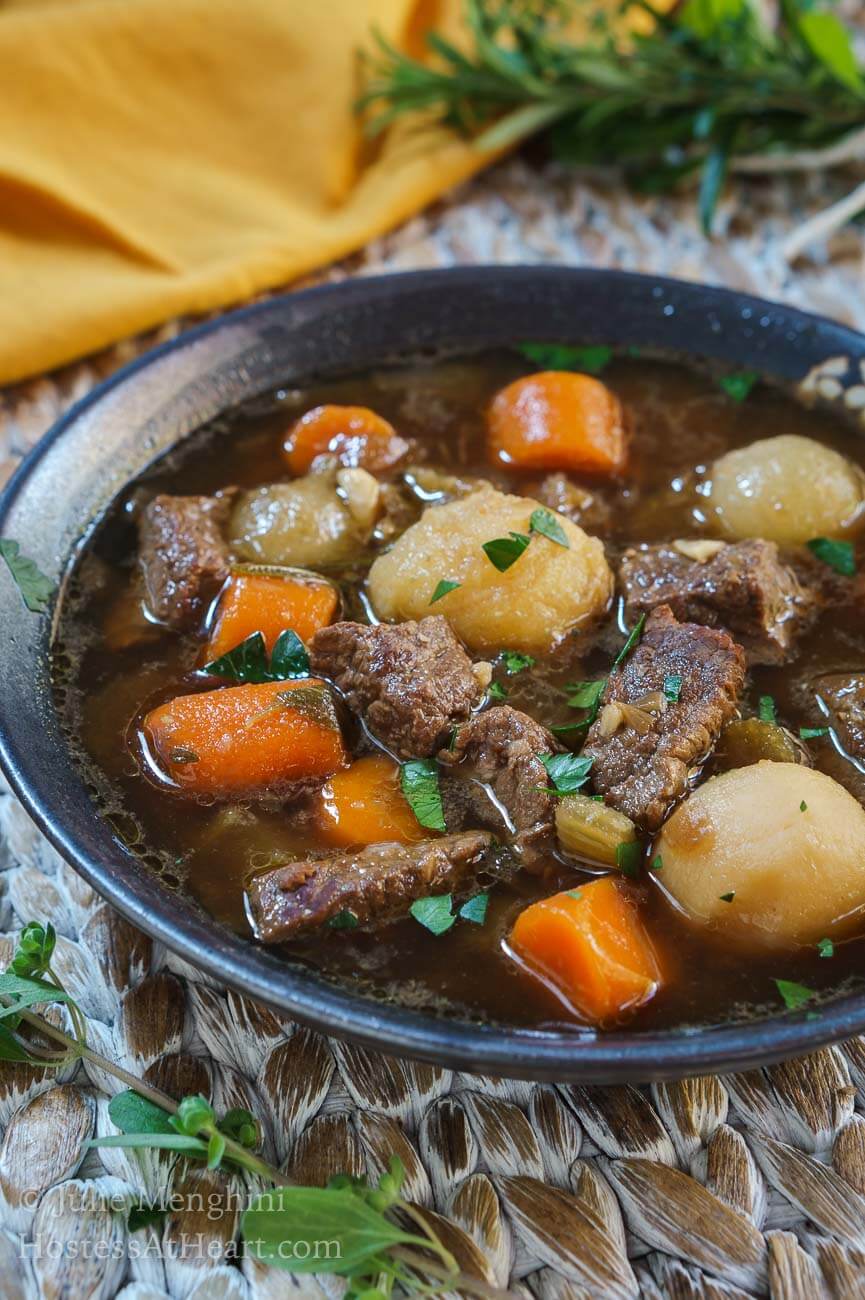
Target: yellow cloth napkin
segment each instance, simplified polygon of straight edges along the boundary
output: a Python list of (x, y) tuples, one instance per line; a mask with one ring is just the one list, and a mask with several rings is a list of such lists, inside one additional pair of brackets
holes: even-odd
[(0, 1), (0, 384), (40, 372), (178, 315), (231, 305), (345, 254), (403, 220), (489, 160), (447, 133), (392, 131), (376, 150), (366, 147), (351, 109), (358, 86), (357, 53), (375, 23), (391, 40), (416, 50), (425, 26), (456, 26), (457, 0), (32, 0)]

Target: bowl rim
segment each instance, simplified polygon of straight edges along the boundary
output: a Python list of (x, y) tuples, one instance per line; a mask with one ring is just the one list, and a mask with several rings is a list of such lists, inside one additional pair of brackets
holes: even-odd
[[(0, 691), (0, 768), (34, 823), (63, 858), (112, 906), (137, 927), (220, 984), (268, 1004), (329, 1035), (395, 1056), (405, 1056), (456, 1069), (515, 1078), (596, 1083), (651, 1081), (763, 1065), (847, 1038), (865, 1029), (865, 992), (846, 994), (820, 1004), (818, 1016), (786, 1011), (753, 1021), (628, 1034), (626, 1030), (595, 1035), (512, 1028), (443, 1017), (361, 995), (290, 964), (190, 907), (176, 908), (177, 897), (142, 871), (134, 878), (117, 874), (114, 865), (94, 859), (44, 796), (8, 691)], [(826, 341), (809, 359), (813, 364), (839, 352), (859, 360), (865, 357), (865, 335), (811, 313), (727, 289), (629, 272), (545, 264), (541, 266), (476, 266), (369, 276), (279, 295), (211, 319), (154, 348), (119, 369), (72, 406), (31, 449), (0, 494), (0, 533), (37, 469), (50, 457), (56, 444), (91, 411), (145, 371), (155, 378), (167, 359), (235, 325), (292, 311), (309, 302), (338, 311), (341, 304), (386, 292), (392, 296), (444, 286), (461, 293), (495, 282), (517, 287), (556, 276), (578, 286), (592, 284), (667, 295), (692, 308), (757, 313), (783, 320)], [(0, 617), (14, 614), (7, 583), (0, 591)], [(67, 572), (76, 552), (63, 556), (62, 571)], [(91, 819), (102, 820), (94, 806)], [(52, 639), (57, 611), (51, 617)]]

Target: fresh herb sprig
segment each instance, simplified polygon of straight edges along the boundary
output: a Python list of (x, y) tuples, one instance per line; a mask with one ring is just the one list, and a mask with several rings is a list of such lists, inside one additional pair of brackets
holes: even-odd
[[(210, 1170), (227, 1165), (255, 1175), (268, 1186), (244, 1212), (241, 1225), (247, 1251), (269, 1265), (296, 1273), (340, 1275), (348, 1280), (347, 1300), (360, 1300), (361, 1296), (387, 1300), (396, 1293), (416, 1296), (453, 1292), (504, 1300), (509, 1294), (463, 1274), (424, 1213), (402, 1197), (404, 1170), (395, 1156), (375, 1186), (347, 1175), (336, 1176), (325, 1188), (297, 1186), (255, 1152), (260, 1142), (260, 1127), (251, 1112), (236, 1107), (219, 1118), (206, 1098), (196, 1094), (177, 1101), (87, 1046), (84, 1016), (51, 967), (57, 937), (52, 926), (31, 922), (24, 928), (8, 969), (0, 977), (0, 1060), (51, 1070), (84, 1060), (125, 1085), (109, 1104), (109, 1116), (119, 1132), (91, 1140), (90, 1147), (169, 1151), (184, 1159), (202, 1161)], [(70, 1016), (72, 1035), (31, 1008), (61, 1003)], [(158, 1207), (130, 1203), (130, 1223), (152, 1222), (162, 1216)], [(298, 1256), (285, 1246), (299, 1240), (325, 1244), (329, 1249)]]
[[(853, 157), (865, 122), (865, 84), (847, 29), (835, 14), (809, 0), (781, 0), (778, 22), (768, 27), (755, 0), (688, 0), (664, 15), (646, 0), (621, 5), (620, 11), (642, 9), (652, 21), (648, 32), (621, 39), (621, 24), (594, 5), (572, 0), (463, 0), (470, 47), (463, 50), (435, 31), (427, 39), (433, 57), (427, 62), (410, 57), (376, 33), (376, 50), (367, 58), (367, 82), (359, 105), (373, 134), (397, 119), (422, 115), (474, 139), (480, 150), (502, 150), (545, 131), (554, 157), (569, 164), (618, 164), (635, 186), (650, 192), (668, 191), (684, 178), (699, 177), (698, 210), (704, 230), (709, 233), (725, 178), (732, 167), (754, 172), (849, 162), (845, 138), (850, 136)], [(587, 13), (592, 35), (581, 45), (569, 38), (568, 22)]]
[(293, 630), (287, 628), (278, 636), (269, 659), (265, 641), (261, 632), (254, 632), (236, 647), (204, 666), (203, 673), (240, 683), (261, 683), (284, 680), (301, 679), (310, 676), (310, 663), (308, 654), (301, 640)]

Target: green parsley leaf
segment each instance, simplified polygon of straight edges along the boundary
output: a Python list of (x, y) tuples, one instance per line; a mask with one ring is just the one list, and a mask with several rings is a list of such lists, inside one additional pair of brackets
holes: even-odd
[(502, 684), (494, 681), (490, 685), (488, 689), (488, 694), (491, 700), (502, 702), (508, 698), (508, 692)]
[(530, 518), (530, 532), (541, 534), (550, 540), (566, 549), (570, 549), (570, 543), (561, 525), (552, 512), (542, 507), (534, 510)]
[(416, 900), (411, 904), (410, 911), (412, 916), (422, 925), (435, 935), (439, 935), (450, 929), (456, 919), (452, 909), (452, 894), (430, 896)]
[(600, 373), (609, 363), (613, 356), (613, 351), (610, 347), (601, 345), (578, 347), (558, 344), (524, 343), (517, 348), (528, 360), (546, 370), (574, 370), (594, 374)]
[(508, 675), (515, 675), (525, 670), (531, 669), (534, 665), (536, 661), (532, 656), (509, 650), (505, 650), (501, 652), (500, 657)]
[(45, 611), (55, 590), (54, 584), (39, 569), (35, 562), (21, 553), (19, 543), (11, 539), (0, 539), (0, 552), (8, 567), (14, 581), (18, 587), (25, 606), (32, 612), (40, 613)]
[(485, 920), (489, 902), (489, 893), (485, 892), (476, 895), (465, 902), (459, 910), (460, 917), (482, 926)]
[(777, 711), (775, 702), (772, 696), (768, 695), (761, 695), (758, 704), (758, 716), (761, 721), (772, 724), (777, 724)]
[(569, 707), (591, 709), (597, 705), (607, 684), (607, 679), (603, 678), (592, 681), (586, 681), (568, 684), (566, 689), (571, 692), (567, 702)]
[(821, 938), (816, 945), (820, 958), (830, 958), (834, 956), (834, 945), (833, 941), (827, 938)]
[(845, 541), (839, 541), (821, 537), (807, 541), (807, 547), (818, 559), (843, 576), (854, 576), (857, 570), (854, 548), (852, 543)]
[(625, 643), (613, 663), (613, 668), (618, 667), (628, 656), (638, 643), (641, 638), (646, 619), (646, 615), (642, 613), (630, 632)]
[(814, 991), (798, 983), (782, 979), (775, 979), (774, 982), (782, 999), (788, 1009), (797, 1010), (814, 996)]
[(665, 677), (663, 687), (663, 692), (666, 699), (670, 702), (678, 702), (682, 684), (682, 676), (677, 674), (670, 674)]
[(327, 923), (328, 927), (336, 930), (353, 929), (357, 927), (359, 922), (357, 917), (350, 909), (343, 909), (331, 917)]
[(735, 896), (735, 891), (730, 891), (726, 893), (719, 896), (719, 900), (724, 902), (731, 903)]
[(820, 738), (829, 734), (830, 728), (826, 726), (821, 727), (800, 727), (799, 732), (799, 737), (804, 740)]
[(653, 871), (660, 871), (663, 867), (663, 861), (662, 856), (659, 852), (651, 861), (650, 866)]
[(429, 602), (430, 605), (434, 604), (450, 592), (459, 588), (461, 583), (457, 581), (446, 579), (441, 579), (438, 583)]
[(643, 850), (639, 841), (630, 841), (632, 842), (621, 843), (616, 846), (616, 865), (625, 876), (633, 878), (638, 876)]
[(264, 639), (261, 632), (255, 632), (230, 651), (204, 666), (202, 671), (209, 675), (217, 676), (240, 683), (258, 683), (307, 678), (310, 672), (309, 658), (306, 649), (295, 632), (289, 629), (282, 632), (277, 640), (269, 663)]
[(576, 890), (570, 890), (566, 891), (567, 896), (575, 900), (580, 900), (582, 897), (582, 891), (578, 889)]
[(720, 378), (718, 382), (720, 388), (735, 402), (741, 402), (745, 400), (759, 379), (759, 373), (752, 371), (744, 370)]
[(439, 785), (439, 777), (437, 765), (433, 760), (412, 760), (401, 764), (401, 788), (419, 823), (428, 828), (441, 831), (446, 830)]
[(593, 759), (570, 754), (547, 754), (539, 756), (552, 784), (552, 792), (558, 796), (574, 793), (584, 785), (588, 777)]
[(482, 544), (482, 548), (490, 561), (498, 571), (503, 572), (509, 569), (521, 556), (529, 544), (530, 536), (517, 532), (511, 531), (509, 538), (497, 538)]
[(802, 813), (806, 811), (808, 806), (805, 800), (803, 799), (800, 804), (799, 808)]

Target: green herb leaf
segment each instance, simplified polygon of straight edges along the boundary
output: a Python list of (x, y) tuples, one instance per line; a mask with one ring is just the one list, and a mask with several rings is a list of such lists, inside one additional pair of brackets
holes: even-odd
[(774, 982), (782, 999), (788, 1009), (797, 1010), (814, 996), (814, 991), (798, 983), (782, 979), (775, 979)]
[(651, 861), (650, 866), (653, 871), (660, 871), (663, 867), (663, 860), (662, 856), (659, 852)]
[(207, 1169), (212, 1170), (218, 1168), (222, 1161), (226, 1147), (226, 1141), (224, 1136), (218, 1132), (213, 1132), (210, 1137), (207, 1146)]
[(745, 370), (721, 377), (718, 381), (719, 387), (734, 401), (740, 403), (744, 401), (760, 378), (757, 372)]
[(803, 799), (800, 804), (799, 808), (800, 812), (804, 813), (807, 809), (807, 802)]
[(446, 579), (442, 579), (438, 583), (429, 602), (430, 605), (434, 604), (452, 591), (457, 589), (462, 585), (458, 581)]
[(39, 1004), (49, 1004), (55, 1002), (71, 1003), (73, 999), (71, 995), (54, 984), (40, 979), (18, 976), (10, 971), (0, 975), (0, 994), (12, 1000), (10, 1006), (0, 1006), (0, 1020), (12, 1018), (16, 1018), (20, 1011)]
[(251, 1112), (244, 1108), (235, 1107), (230, 1109), (219, 1122), (218, 1126), (219, 1130), (224, 1136), (237, 1142), (248, 1150), (253, 1150), (259, 1145), (261, 1136), (258, 1122)]
[(509, 650), (503, 650), (500, 655), (505, 670), (508, 675), (515, 675), (525, 670), (531, 669), (534, 665), (536, 661), (532, 656), (518, 652)]
[(665, 697), (668, 701), (673, 703), (678, 702), (682, 684), (682, 676), (677, 674), (670, 674), (665, 677), (663, 687), (663, 692)]
[(807, 547), (818, 559), (843, 576), (854, 576), (857, 570), (854, 547), (851, 542), (834, 540), (823, 537), (818, 537), (807, 542)]
[(509, 569), (521, 556), (529, 544), (530, 539), (528, 535), (511, 531), (509, 538), (498, 538), (482, 544), (482, 548), (490, 561), (498, 571), (503, 572)]
[(616, 865), (625, 876), (633, 878), (638, 876), (643, 853), (642, 846), (637, 840), (616, 845)]
[(226, 654), (205, 665), (202, 672), (241, 683), (257, 683), (304, 678), (309, 676), (309, 659), (305, 647), (293, 631), (287, 630), (281, 633), (274, 646), (273, 654), (269, 664), (264, 638), (260, 632), (255, 632)]
[(646, 620), (646, 614), (641, 614), (633, 628), (630, 632), (625, 643), (614, 660), (613, 664), (613, 668), (618, 667), (630, 654), (641, 639)]
[(719, 896), (719, 900), (727, 903), (731, 903), (735, 896), (735, 891), (730, 891)]
[(508, 692), (502, 684), (494, 681), (490, 685), (488, 689), (489, 698), (497, 702), (504, 702), (508, 697)]
[(280, 634), (273, 648), (270, 668), (271, 680), (281, 680), (302, 679), (310, 676), (310, 665), (308, 653), (301, 640), (293, 630), (287, 629)]
[(576, 890), (572, 890), (566, 891), (568, 897), (578, 901), (582, 898), (582, 891), (578, 889)]
[(566, 549), (570, 549), (570, 543), (561, 525), (552, 512), (542, 507), (534, 510), (530, 517), (530, 532), (541, 534), (550, 540)]
[(459, 915), (463, 918), (477, 924), (482, 925), (485, 921), (490, 897), (488, 892), (476, 894), (464, 903), (459, 910)]
[(125, 1134), (162, 1134), (175, 1132), (170, 1122), (170, 1114), (130, 1089), (115, 1095), (109, 1103), (108, 1114), (113, 1124)]
[(821, 938), (816, 945), (820, 958), (830, 958), (834, 956), (834, 945), (833, 941), (827, 938)]
[(446, 830), (439, 784), (439, 775), (436, 763), (432, 760), (412, 760), (401, 764), (401, 788), (419, 823), (428, 828), (441, 831)]
[(607, 683), (607, 677), (598, 680), (569, 683), (566, 688), (570, 693), (567, 700), (568, 706), (573, 708), (592, 709), (596, 707), (602, 695)]
[(25, 605), (32, 612), (40, 613), (45, 611), (55, 590), (54, 584), (41, 572), (35, 562), (21, 553), (19, 543), (11, 539), (0, 539), (0, 552), (8, 567), (13, 579), (18, 587)]
[(821, 727), (800, 727), (799, 732), (800, 738), (804, 740), (820, 738), (829, 734), (830, 728), (826, 726)]
[(343, 909), (330, 918), (327, 923), (328, 927), (336, 930), (353, 929), (358, 927), (358, 918), (354, 913), (347, 909)]
[(216, 1117), (212, 1107), (205, 1097), (199, 1094), (194, 1094), (182, 1098), (178, 1106), (177, 1112), (169, 1117), (169, 1125), (178, 1132), (191, 1136), (195, 1136), (203, 1129), (215, 1126)]
[(439, 935), (450, 929), (456, 919), (452, 909), (452, 894), (429, 896), (415, 900), (410, 907), (410, 913), (417, 921), (435, 935)]
[(761, 695), (758, 702), (758, 716), (761, 721), (772, 724), (777, 724), (777, 710), (775, 702), (772, 696), (768, 695)]
[(519, 351), (531, 362), (544, 370), (567, 370), (598, 374), (608, 365), (613, 356), (612, 348), (602, 345), (579, 347), (556, 344), (527, 343), (519, 345)]
[(574, 793), (587, 782), (593, 759), (571, 754), (543, 754), (539, 756), (552, 785), (552, 793), (561, 796)]
[(25, 978), (38, 978), (44, 975), (49, 968), (56, 944), (56, 934), (54, 928), (50, 923), (44, 926), (36, 922), (30, 922), (24, 928), (19, 937), (13, 957), (8, 967), (8, 971)]

